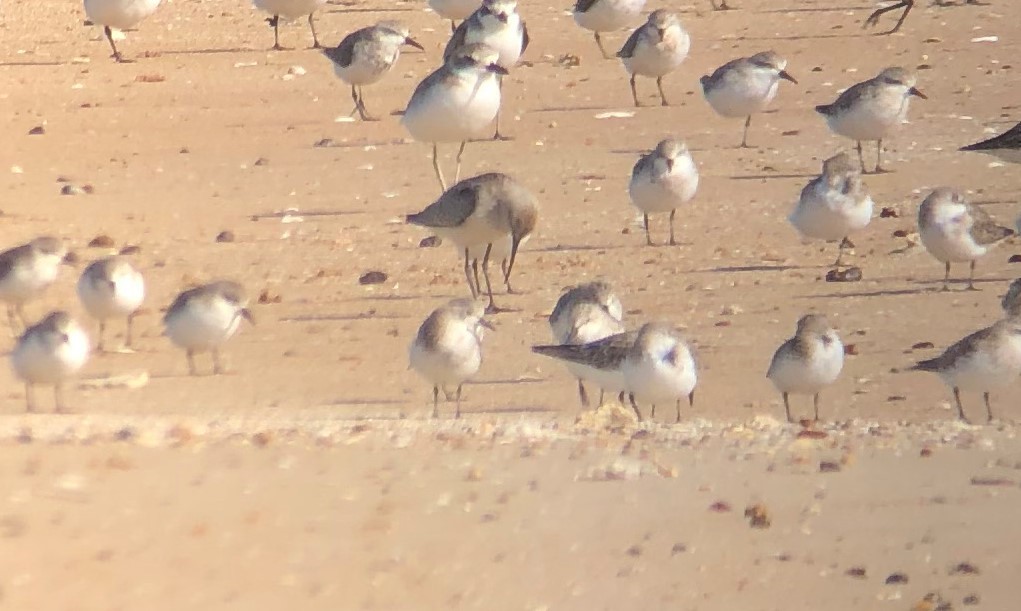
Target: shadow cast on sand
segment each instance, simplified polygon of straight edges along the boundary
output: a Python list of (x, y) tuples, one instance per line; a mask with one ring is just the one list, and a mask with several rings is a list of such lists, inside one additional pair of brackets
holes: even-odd
[(466, 416), (486, 414), (517, 414), (540, 413), (558, 413), (558, 410), (547, 407), (537, 406), (507, 407), (498, 407), (482, 409), (466, 409), (462, 403), (462, 418)]
[(292, 211), (278, 211), (251, 215), (249, 218), (253, 220), (280, 219), (287, 217), (332, 217), (367, 214), (365, 210), (331, 210), (327, 211), (323, 210), (318, 211), (314, 210), (309, 211), (296, 210)]
[(200, 55), (233, 54), (252, 53), (261, 53), (273, 50), (270, 48), (239, 48), (220, 48), (164, 50), (158, 51), (159, 55), (177, 56)]
[(618, 106), (584, 105), (576, 106), (547, 106), (528, 110), (529, 113), (543, 113), (564, 112), (587, 111), (622, 112), (634, 112), (634, 108), (622, 108)]
[(530, 249), (531, 252), (544, 252), (548, 253), (557, 252), (579, 252), (590, 251), (613, 250), (623, 249), (632, 247), (625, 244), (595, 245), (564, 245), (558, 244), (554, 246), (540, 248)]
[(811, 13), (834, 12), (861, 11), (871, 11), (876, 7), (868, 6), (841, 6), (837, 7), (830, 6), (826, 7), (783, 7), (760, 10), (758, 13), (768, 14), (771, 13)]
[(745, 266), (726, 266), (697, 270), (691, 270), (691, 273), (710, 273), (743, 272), (780, 272), (799, 269), (811, 269), (800, 266), (786, 265), (771, 266), (769, 265), (749, 265)]
[(477, 379), (472, 381), (471, 384), (475, 386), (508, 385), (531, 384), (536, 384), (548, 381), (544, 378), (523, 378), (519, 379)]
[(320, 12), (328, 14), (357, 14), (370, 13), (374, 14), (379, 13), (408, 13), (422, 10), (418, 8), (389, 8), (383, 7), (361, 8), (355, 8), (352, 6), (339, 5), (345, 8), (337, 8)]
[(53, 61), (5, 61), (0, 63), (0, 67), (26, 67), (49, 66), (58, 66), (73, 65), (73, 62)]
[(781, 179), (808, 179), (817, 177), (819, 173), (809, 173), (807, 174), (769, 174), (747, 175), (736, 175), (728, 177), (732, 180), (758, 180)]
[(363, 312), (355, 314), (333, 314), (284, 317), (277, 320), (281, 322), (308, 323), (311, 322), (346, 322), (362, 320), (395, 320), (410, 319), (412, 316), (405, 316), (386, 313), (373, 313)]
[[(380, 405), (405, 405), (406, 402), (397, 400), (387, 399), (361, 398), (343, 398), (330, 401), (324, 404), (327, 406), (356, 406), (367, 405), (371, 406)], [(384, 416), (369, 416), (351, 417), (350, 420), (399, 420), (403, 419), (398, 415), (392, 414), (388, 414)]]

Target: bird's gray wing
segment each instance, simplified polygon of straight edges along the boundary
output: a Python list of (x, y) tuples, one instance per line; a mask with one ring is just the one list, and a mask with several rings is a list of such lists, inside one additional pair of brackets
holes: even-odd
[(910, 369), (917, 370), (935, 372), (943, 371), (954, 367), (960, 359), (974, 353), (980, 343), (993, 334), (995, 325), (980, 330), (970, 334), (949, 347), (941, 354), (934, 358), (919, 362)]
[(470, 17), (464, 20), (458, 25), (445, 47), (443, 53), (443, 60), (447, 61), (461, 48), (465, 45), (466, 37), (469, 25), (475, 17), (474, 13)]
[(456, 185), (446, 192), (436, 201), (417, 214), (408, 215), (407, 220), (410, 224), (434, 228), (449, 228), (461, 226), (475, 212), (478, 202), (477, 191), (474, 185)]
[(1021, 122), (1002, 134), (986, 140), (963, 147), (959, 150), (964, 151), (978, 151), (1002, 149), (1014, 149), (1021, 150)]
[(641, 26), (633, 31), (621, 49), (617, 52), (616, 56), (620, 58), (631, 58), (641, 37), (641, 33), (644, 26)]
[(970, 233), (975, 242), (981, 245), (991, 244), (1010, 236), (1015, 232), (1008, 228), (999, 225), (995, 221), (987, 212), (980, 207), (969, 204), (968, 211), (972, 218), (973, 222)]
[(604, 339), (580, 345), (555, 345), (533, 346), (533, 352), (560, 360), (577, 363), (603, 370), (612, 370), (620, 367), (633, 343), (636, 336), (636, 332), (627, 332), (608, 337)]

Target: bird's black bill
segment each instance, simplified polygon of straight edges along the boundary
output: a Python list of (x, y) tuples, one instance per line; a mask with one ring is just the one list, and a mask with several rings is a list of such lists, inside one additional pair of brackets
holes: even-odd
[(928, 97), (918, 89), (915, 87), (911, 87), (909, 90), (909, 94), (918, 97), (922, 99), (928, 99)]
[(246, 320), (253, 325), (256, 325), (255, 320), (250, 310), (246, 308), (242, 308), (240, 311), (240, 315)]
[(781, 70), (779, 73), (780, 78), (796, 84), (799, 82), (785, 70)]
[(418, 42), (410, 37), (405, 38), (405, 44), (411, 46), (420, 50), (424, 50), (424, 47)]
[(504, 76), (509, 74), (509, 71), (505, 68), (496, 64), (490, 64), (486, 69), (490, 72), (500, 75)]

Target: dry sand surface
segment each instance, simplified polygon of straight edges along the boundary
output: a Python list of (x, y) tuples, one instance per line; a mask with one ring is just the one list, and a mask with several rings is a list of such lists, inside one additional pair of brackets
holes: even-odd
[[(110, 236), (116, 249), (133, 244), (150, 288), (136, 353), (97, 355), (69, 394), (74, 415), (23, 414), (24, 390), (4, 367), (0, 439), (0, 609), (727, 609), (1017, 609), (1021, 449), (1012, 420), (1021, 418), (1018, 386), (993, 396), (1003, 422), (979, 428), (955, 423), (948, 392), (934, 375), (899, 371), (996, 318), (1019, 243), (1004, 245), (979, 262), (979, 292), (937, 293), (943, 270), (912, 238), (916, 205), (931, 186), (953, 185), (1009, 226), (1019, 211), (1017, 171), (955, 149), (1004, 130), (1020, 118), (1021, 3), (992, 0), (992, 6), (916, 7), (899, 34), (881, 38), (860, 30), (869, 2), (733, 0), (739, 10), (711, 13), (707, 0), (677, 6), (693, 39), (691, 56), (664, 84), (672, 107), (655, 106), (653, 81), (638, 81), (645, 107), (635, 112), (621, 65), (601, 59), (590, 35), (574, 25), (565, 4), (521, 3), (534, 45), (505, 84), (505, 141), (470, 144), (465, 172), (506, 171), (534, 190), (542, 204), (541, 227), (519, 257), (515, 294), (496, 297), (512, 311), (495, 316), (480, 377), (467, 387), (464, 419), (429, 421), (430, 391), (407, 367), (406, 347), (429, 310), (467, 291), (452, 247), (418, 248), (425, 233), (401, 221), (439, 195), (425, 144), (411, 142), (392, 112), (403, 108), (416, 83), (437, 65), (449, 26), (418, 2), (331, 3), (317, 16), (320, 37), (333, 45), (347, 32), (384, 18), (402, 19), (427, 50), (406, 52), (390, 77), (364, 91), (378, 123), (346, 122), (351, 97), (300, 23), (281, 28), (287, 51), (275, 52), (264, 18), (243, 0), (170, 0), (119, 45), (135, 63), (117, 65), (74, 0), (41, 0), (0, 6), (0, 96), (3, 248), (46, 232), (62, 236), (84, 262), (110, 250), (86, 246), (96, 236)], [(550, 338), (545, 318), (563, 287), (600, 276), (621, 292), (630, 327), (655, 318), (686, 326), (702, 357), (696, 405), (682, 425), (637, 423), (614, 405), (579, 417), (575, 385), (562, 367), (528, 352)], [(896, 210), (854, 239), (863, 281), (837, 285), (822, 280), (836, 246), (802, 243), (784, 219), (824, 158), (850, 145), (831, 135), (812, 108), (891, 63), (917, 69), (927, 99), (913, 102), (910, 124), (888, 142), (888, 174), (865, 177), (878, 206)], [(783, 408), (764, 375), (771, 353), (806, 311), (826, 312), (854, 350), (838, 383), (822, 395), (824, 424), (809, 432), (777, 422)], [(188, 377), (184, 357), (161, 336), (160, 311), (189, 282), (236, 278), (256, 297), (257, 327), (244, 327), (228, 346), (229, 375)], [(625, 192), (634, 160), (668, 132), (687, 140), (703, 175), (699, 194), (679, 216), (680, 246), (646, 247)], [(748, 150), (739, 148), (741, 122), (716, 117), (699, 94), (697, 78), (730, 59), (770, 48), (783, 54), (801, 85), (784, 84), (772, 111), (754, 120)], [(78, 264), (28, 314), (63, 306), (83, 316), (72, 292)], [(383, 284), (358, 284), (368, 270), (389, 275)], [(967, 411), (981, 416), (981, 397), (965, 395)], [(654, 238), (666, 239), (666, 218), (653, 218)], [(811, 399), (797, 397), (795, 413), (808, 415)], [(92, 192), (60, 195), (69, 184)]]

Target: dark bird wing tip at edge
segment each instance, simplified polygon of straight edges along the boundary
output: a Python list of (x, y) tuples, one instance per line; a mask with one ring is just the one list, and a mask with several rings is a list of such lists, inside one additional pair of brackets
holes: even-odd
[(940, 369), (940, 359), (937, 358), (920, 361), (909, 367), (909, 370), (914, 371), (920, 371), (935, 372)]

